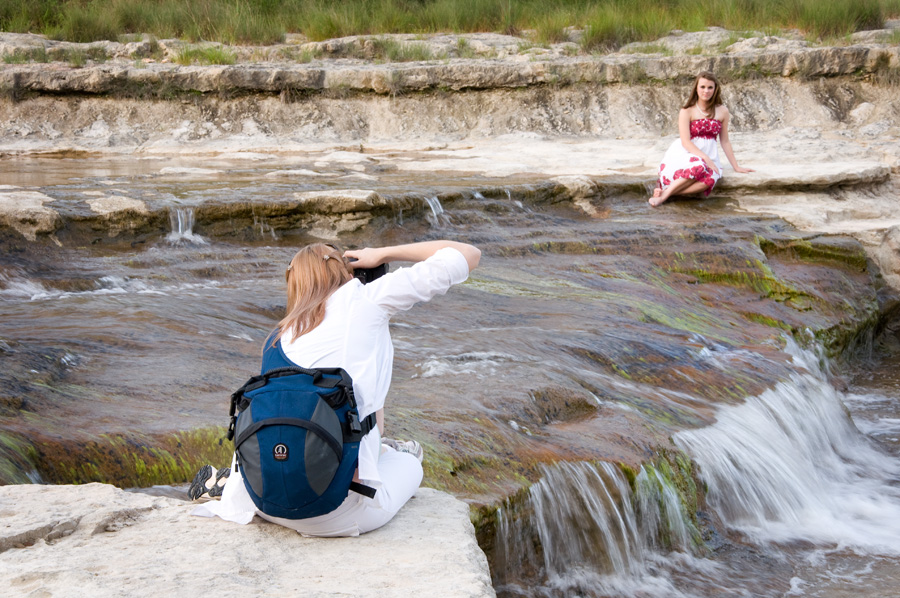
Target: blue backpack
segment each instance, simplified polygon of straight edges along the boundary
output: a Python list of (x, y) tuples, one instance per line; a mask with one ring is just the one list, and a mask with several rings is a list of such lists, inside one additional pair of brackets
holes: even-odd
[(267, 515), (290, 519), (303, 519), (325, 514), (334, 510), (345, 500), (351, 490), (373, 498), (376, 490), (352, 481), (357, 466), (360, 440), (376, 425), (375, 413), (360, 421), (350, 376), (341, 368), (301, 368), (289, 361), (282, 351), (279, 339), (273, 346), (269, 337), (263, 357), (263, 373), (250, 379), (232, 395), (230, 410), (231, 422), (227, 438), (234, 439), (237, 467), (242, 473), (245, 486), (256, 507)]

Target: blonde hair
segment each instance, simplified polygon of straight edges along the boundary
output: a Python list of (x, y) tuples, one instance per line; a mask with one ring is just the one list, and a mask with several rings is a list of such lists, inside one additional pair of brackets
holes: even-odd
[(287, 294), (286, 316), (279, 322), (279, 331), (272, 341), (273, 346), (289, 329), (292, 333), (294, 339), (314, 330), (325, 318), (325, 302), (338, 288), (353, 278), (352, 270), (342, 251), (330, 244), (316, 243), (307, 246), (298, 251), (292, 259), (286, 272)]
[(721, 96), (721, 85), (713, 72), (709, 71), (701, 71), (696, 77), (694, 81), (691, 93), (687, 101), (682, 108), (687, 109), (697, 104), (699, 100), (698, 88), (699, 80), (704, 79), (714, 82), (715, 90), (710, 102), (714, 112), (716, 107), (723, 104)]

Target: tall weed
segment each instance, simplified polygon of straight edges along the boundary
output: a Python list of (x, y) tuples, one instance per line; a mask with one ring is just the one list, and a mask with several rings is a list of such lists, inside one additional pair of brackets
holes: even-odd
[(116, 38), (122, 34), (149, 34), (162, 38), (264, 44), (280, 41), (286, 32), (301, 33), (314, 40), (356, 35), (380, 35), (388, 33), (473, 32), (485, 31), (513, 33), (534, 29), (538, 42), (552, 43), (564, 40), (567, 27), (584, 29), (582, 45), (586, 51), (602, 50), (637, 41), (650, 42), (674, 29), (692, 31), (718, 26), (733, 30), (778, 31), (796, 28), (812, 38), (841, 37), (853, 31), (882, 27), (885, 19), (900, 16), (900, 0), (339, 0), (143, 0), (0, 0), (0, 30), (16, 32), (40, 31), (59, 39), (85, 42)]
[(572, 15), (560, 12), (548, 14), (537, 20), (535, 27), (536, 37), (536, 41), (543, 44), (550, 44), (563, 42), (569, 40), (567, 28), (573, 21)]

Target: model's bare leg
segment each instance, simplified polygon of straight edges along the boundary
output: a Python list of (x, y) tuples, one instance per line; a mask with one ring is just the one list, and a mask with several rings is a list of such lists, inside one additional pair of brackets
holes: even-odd
[(677, 179), (657, 196), (656, 192), (648, 201), (651, 206), (656, 207), (668, 200), (671, 196), (681, 194), (683, 189), (695, 181), (691, 179)]
[(706, 191), (707, 187), (705, 183), (698, 181), (696, 181), (685, 189), (679, 192), (679, 195), (686, 196), (690, 196), (700, 194)]
[(697, 194), (704, 192), (707, 188), (705, 183), (691, 179), (677, 179), (666, 189), (658, 194), (655, 191), (653, 196), (648, 200), (651, 206), (656, 207), (668, 200), (671, 196), (678, 195), (687, 196)]

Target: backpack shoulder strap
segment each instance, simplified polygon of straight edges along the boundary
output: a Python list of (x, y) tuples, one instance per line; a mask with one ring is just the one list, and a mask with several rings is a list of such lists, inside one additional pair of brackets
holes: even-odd
[(288, 359), (283, 350), (280, 338), (273, 344), (272, 340), (278, 332), (278, 329), (271, 332), (266, 339), (263, 346), (263, 350), (261, 368), (260, 372), (261, 374), (276, 368), (294, 366), (296, 365)]

